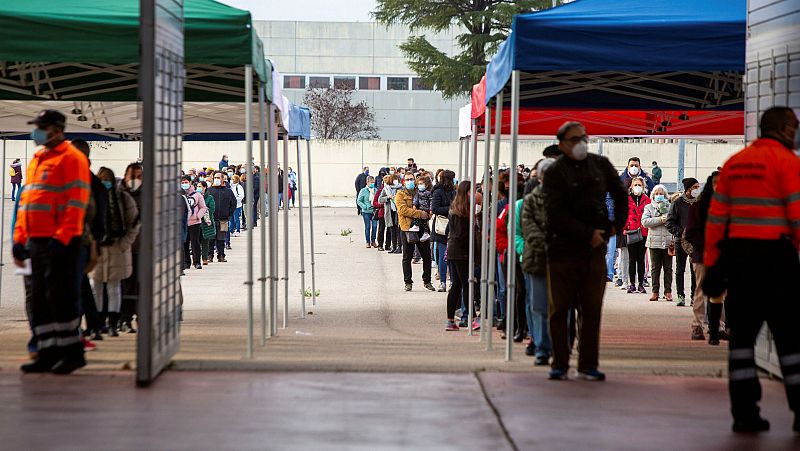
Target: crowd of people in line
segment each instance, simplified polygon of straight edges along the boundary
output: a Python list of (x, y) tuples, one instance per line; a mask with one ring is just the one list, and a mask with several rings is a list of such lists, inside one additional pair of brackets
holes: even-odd
[[(456, 181), (454, 172), (440, 168), (434, 172), (419, 168), (411, 158), (404, 167), (383, 167), (374, 178), (366, 166), (355, 182), (358, 212), (364, 218), (366, 247), (401, 254), (406, 292), (413, 289), (412, 263), (422, 263), (422, 281), (426, 290), (447, 291), (445, 331), (456, 331), (463, 327), (481, 328), (478, 313), (481, 307), (479, 280), (482, 228), (496, 228), (496, 255), (490, 256), (492, 266), (497, 264), (496, 315), (491, 324), (505, 331), (506, 308), (514, 308), (513, 337), (503, 337), (520, 343), (527, 338), (526, 354), (534, 357), (534, 365), (551, 365), (549, 379), (567, 380), (570, 356), (577, 340), (579, 379), (603, 381), (606, 375), (597, 369), (603, 296), (607, 287), (618, 286), (630, 294), (649, 295), (650, 302), (666, 301), (693, 308), (690, 338), (718, 346), (721, 340), (731, 340), (731, 384), (735, 430), (746, 431), (765, 427), (756, 407), (759, 392), (752, 346), (762, 321), (779, 323), (769, 312), (755, 318), (746, 338), (735, 344), (736, 320), (725, 321), (724, 300), (737, 295), (716, 288), (722, 278), (733, 287), (734, 281), (721, 276), (719, 266), (709, 267), (709, 253), (717, 255), (718, 244), (753, 238), (747, 249), (759, 246), (762, 236), (791, 256), (786, 264), (794, 277), (799, 276), (797, 246), (800, 241), (800, 174), (797, 156), (790, 150), (798, 148), (797, 118), (786, 108), (764, 114), (761, 127), (762, 138), (741, 153), (753, 148), (780, 147), (780, 160), (792, 160), (787, 181), (766, 182), (766, 174), (735, 174), (753, 167), (763, 171), (765, 164), (730, 164), (711, 173), (703, 184), (691, 176), (682, 180), (678, 191), (672, 194), (661, 181), (663, 171), (654, 160), (652, 176), (643, 169), (639, 158), (632, 156), (619, 174), (607, 158), (589, 153), (587, 129), (578, 122), (566, 122), (557, 132), (558, 144), (546, 148), (541, 159), (530, 168), (500, 169), (498, 193), (492, 193), (492, 179), (477, 184), (473, 200), (471, 181)], [(779, 325), (779, 351), (792, 409), (800, 408), (800, 352), (800, 340)], [(726, 171), (734, 174), (730, 181), (757, 179), (761, 185), (747, 187), (779, 198), (751, 198), (740, 192), (737, 200), (716, 191)], [(753, 204), (757, 217), (761, 206), (781, 207), (769, 219), (728, 215), (722, 231), (710, 232), (723, 221), (714, 212), (726, 201), (735, 206)], [(506, 276), (509, 265), (516, 265), (516, 297), (507, 303)], [(484, 196), (497, 205), (497, 216), (482, 225), (481, 204)], [(468, 284), (474, 283), (474, 322), (468, 325)], [(469, 237), (474, 237), (475, 274), (469, 274)], [(433, 258), (437, 264), (438, 290), (432, 283), (431, 266)], [(516, 226), (512, 237), (509, 210), (513, 207)], [(518, 261), (509, 261), (509, 247), (514, 245)], [(690, 292), (684, 289), (688, 260)], [(517, 198), (510, 198), (511, 184), (516, 184)], [(747, 272), (744, 260), (735, 272)], [(778, 174), (788, 169), (775, 163)], [(673, 298), (673, 278), (678, 298)], [(715, 243), (706, 242), (714, 232)], [(751, 287), (742, 291), (757, 295)]]

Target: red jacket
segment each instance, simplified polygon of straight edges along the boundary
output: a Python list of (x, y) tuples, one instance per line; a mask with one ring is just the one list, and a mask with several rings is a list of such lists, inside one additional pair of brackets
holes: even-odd
[(496, 249), (497, 253), (501, 255), (505, 254), (509, 244), (508, 235), (508, 226), (506, 219), (508, 212), (508, 203), (500, 213), (496, 221), (496, 226), (497, 230), (496, 235)]
[(377, 188), (374, 198), (372, 200), (372, 204), (375, 209), (378, 218), (385, 218), (385, 204), (378, 202), (379, 197), (382, 190)]
[(720, 254), (718, 245), (725, 237), (727, 226), (729, 238), (768, 240), (776, 240), (786, 237), (791, 239), (796, 249), (800, 240), (800, 159), (790, 150), (775, 140), (762, 137), (731, 157), (723, 166), (709, 210), (705, 233), (704, 263), (708, 266), (714, 266)]
[(648, 236), (648, 229), (642, 226), (642, 217), (644, 212), (645, 206), (651, 203), (650, 199), (646, 194), (642, 194), (638, 206), (636, 203), (632, 195), (629, 195), (628, 219), (625, 227), (625, 231), (632, 231), (637, 229), (641, 229), (643, 238)]

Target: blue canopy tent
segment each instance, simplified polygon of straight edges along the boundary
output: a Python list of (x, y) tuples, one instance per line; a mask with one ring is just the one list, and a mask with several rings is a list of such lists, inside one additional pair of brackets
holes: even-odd
[[(487, 67), (485, 101), (487, 105), (495, 98), (495, 168), (497, 167), (503, 108), (510, 96), (511, 118), (511, 147), (509, 167), (516, 168), (517, 161), (520, 108), (579, 110), (711, 110), (742, 111), (744, 106), (744, 84), (747, 7), (745, 0), (578, 0), (555, 8), (514, 17), (511, 33)], [(506, 275), (508, 279), (507, 301), (515, 298), (516, 265), (510, 265)], [(487, 107), (485, 118), (486, 150), (490, 148), (491, 113)], [(508, 211), (509, 237), (516, 233), (515, 208)], [(512, 335), (514, 307), (507, 307), (507, 337)], [(510, 245), (508, 259), (513, 262), (517, 257), (515, 248)], [(507, 340), (506, 361), (511, 359), (511, 340)], [(516, 198), (517, 184), (511, 183), (510, 198)], [(490, 247), (497, 240), (492, 232)], [(490, 302), (487, 315), (492, 315)]]
[(629, 110), (700, 109), (743, 110), (743, 89), (742, 78), (745, 68), (746, 0), (630, 0), (622, 4), (614, 0), (579, 0), (549, 10), (515, 16), (511, 33), (489, 65), (487, 71), (487, 103), (502, 90), (509, 90), (513, 70), (521, 73), (520, 105), (526, 107), (569, 109), (625, 109)]

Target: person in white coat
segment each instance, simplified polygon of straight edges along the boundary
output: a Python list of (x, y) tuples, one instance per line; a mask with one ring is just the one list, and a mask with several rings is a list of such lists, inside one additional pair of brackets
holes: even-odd
[(235, 210), (229, 226), (229, 233), (233, 234), (234, 237), (239, 237), (241, 230), (241, 217), (246, 190), (242, 185), (239, 175), (233, 175), (232, 179), (231, 188), (232, 191), (236, 200), (236, 208)]
[(642, 225), (648, 229), (646, 246), (649, 250), (652, 285), (652, 293), (650, 301), (658, 301), (661, 287), (660, 275), (663, 271), (664, 293), (665, 301), (672, 301), (673, 259), (675, 242), (673, 237), (666, 226), (667, 217), (670, 209), (669, 194), (665, 186), (660, 184), (654, 187), (652, 191), (652, 202), (645, 206), (642, 218)]

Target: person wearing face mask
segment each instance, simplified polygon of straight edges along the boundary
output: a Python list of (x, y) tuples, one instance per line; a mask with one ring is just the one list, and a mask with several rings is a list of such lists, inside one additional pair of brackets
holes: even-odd
[(236, 237), (240, 237), (241, 227), (241, 219), (243, 204), (245, 197), (245, 188), (240, 181), (239, 176), (234, 175), (231, 189), (236, 200), (236, 208), (234, 211), (229, 227), (229, 233)]
[(218, 169), (220, 171), (222, 171), (229, 166), (228, 160), (229, 160), (227, 155), (222, 155), (221, 161), (219, 162)]
[(295, 200), (297, 188), (297, 173), (289, 166), (287, 175), (288, 179), (288, 184), (289, 194), (291, 202), (291, 208), (295, 208)]
[(202, 233), (201, 227), (204, 217), (208, 210), (202, 193), (197, 192), (195, 185), (187, 176), (182, 181), (181, 188), (185, 191), (189, 207), (188, 226), (188, 238), (184, 243), (185, 269), (189, 269), (192, 265), (197, 269), (202, 269), (201, 239)]
[(662, 169), (659, 167), (657, 162), (653, 160), (652, 165), (652, 178), (653, 182), (657, 185), (660, 184), (663, 173)]
[[(133, 326), (133, 320), (136, 313), (136, 307), (138, 302), (139, 292), (138, 266), (140, 251), (140, 235), (137, 235), (131, 247), (131, 253), (132, 265), (134, 269), (129, 277), (123, 281), (122, 287), (123, 293), (120, 323), (120, 332), (136, 333), (136, 329)], [(122, 182), (120, 186), (129, 194), (134, 201), (139, 212), (141, 212), (142, 174), (142, 167), (141, 163), (131, 163), (126, 168)]]
[(213, 246), (213, 241), (216, 235), (216, 230), (214, 220), (216, 207), (214, 199), (208, 191), (209, 185), (204, 179), (196, 185), (196, 191), (202, 195), (207, 208), (207, 214), (203, 216), (201, 223), (201, 232), (200, 243), (202, 263), (204, 266), (210, 264), (211, 246)]
[[(106, 188), (108, 199), (106, 213), (106, 235), (102, 241), (97, 264), (89, 276), (97, 309), (101, 314), (102, 322), (108, 321), (108, 332), (110, 336), (117, 336), (122, 300), (122, 281), (130, 276), (133, 271), (131, 252), (131, 247), (139, 233), (140, 229), (139, 212), (134, 201), (124, 188), (117, 184), (113, 171), (105, 167), (101, 167), (96, 174)], [(108, 308), (104, 310), (103, 294), (104, 288), (108, 295)]]
[(428, 220), (428, 213), (415, 207), (413, 201), (417, 192), (416, 181), (413, 173), (407, 172), (403, 180), (403, 189), (398, 190), (395, 196), (395, 200), (398, 212), (398, 221), (401, 233), (401, 238), (403, 253), (402, 263), (405, 286), (405, 291), (413, 290), (412, 269), (411, 262), (415, 249), (419, 251), (423, 264), (423, 272), (422, 277), (425, 288), (431, 291), (437, 291), (431, 283), (431, 253), (429, 244), (420, 242), (409, 242), (408, 234), (414, 219)]
[(384, 205), (384, 219), (386, 228), (385, 249), (391, 254), (397, 254), (401, 253), (400, 240), (398, 225), (397, 208), (395, 201), (395, 196), (397, 191), (401, 186), (399, 181), (393, 173), (384, 177), (384, 182), (383, 187), (378, 197), (378, 201)]
[(367, 186), (367, 177), (369, 177), (369, 167), (365, 166), (362, 170), (362, 172), (358, 174), (355, 180), (356, 200), (358, 215), (362, 215), (362, 211), (358, 203), (357, 199), (363, 188)]
[(30, 136), (38, 148), (29, 164), (26, 175), (27, 184), (20, 196), (13, 237), (12, 253), (16, 267), (25, 267), (24, 261), (30, 259), (31, 271), (30, 322), (35, 334), (37, 351), (36, 361), (21, 366), (22, 371), (28, 373), (52, 372), (58, 374), (67, 374), (85, 365), (84, 349), (79, 328), (79, 290), (84, 262), (80, 258), (91, 183), (88, 158), (64, 138), (66, 116), (55, 110), (42, 110), (29, 124), (35, 125)]
[(627, 166), (620, 176), (623, 185), (629, 186), (631, 181), (634, 177), (641, 177), (644, 182), (644, 187), (645, 193), (650, 193), (655, 185), (654, 181), (650, 177), (642, 168), (640, 158), (636, 157), (631, 157), (628, 161)]
[[(646, 294), (646, 289), (644, 285), (646, 268), (645, 265), (646, 243), (645, 241), (648, 237), (648, 229), (642, 225), (642, 220), (645, 207), (651, 203), (651, 199), (644, 193), (644, 180), (640, 177), (634, 177), (632, 180), (628, 202), (628, 213), (627, 222), (624, 230), (629, 258), (629, 275), (630, 283), (626, 292)], [(640, 239), (635, 242), (632, 237), (640, 234)], [(638, 287), (635, 284), (637, 273), (639, 282)]]
[[(432, 203), (431, 182), (430, 177), (422, 175), (418, 177), (416, 181), (417, 185), (417, 192), (413, 201), (415, 208), (427, 212), (429, 217)], [(424, 243), (428, 242), (430, 239), (430, 228), (427, 220), (417, 219), (412, 221), (412, 226), (409, 231), (419, 233), (420, 241)]]
[[(695, 178), (689, 177), (682, 181), (684, 189), (683, 193), (678, 198), (674, 200), (669, 211), (667, 219), (666, 226), (675, 239), (676, 247), (676, 269), (675, 273), (677, 297), (678, 297), (678, 306), (685, 306), (685, 278), (686, 264), (688, 256), (681, 243), (682, 237), (688, 220), (690, 207), (695, 203), (701, 191), (699, 182)], [(693, 306), (693, 296), (696, 289), (696, 276), (693, 268), (689, 266), (690, 275), (691, 281), (690, 302)], [(693, 330), (692, 339), (697, 340), (704, 340), (701, 328)]]
[(800, 329), (796, 326), (800, 308), (797, 301), (796, 285), (800, 272), (798, 249), (800, 242), (800, 161), (795, 154), (799, 122), (794, 110), (784, 107), (773, 107), (764, 112), (760, 121), (760, 137), (728, 159), (723, 166), (709, 210), (705, 233), (704, 263), (707, 268), (703, 290), (710, 298), (721, 296), (726, 288), (725, 308), (730, 334), (728, 372), (734, 432), (756, 432), (769, 430), (769, 422), (761, 417), (758, 403), (762, 394), (755, 359), (754, 345), (764, 323), (768, 325), (776, 347), (789, 406), (795, 415), (793, 429), (800, 433)]
[(438, 292), (447, 292), (447, 286), (448, 264), (445, 258), (447, 247), (448, 238), (447, 234), (440, 234), (436, 230), (448, 232), (446, 228), (448, 224), (436, 224), (437, 221), (444, 222), (447, 220), (452, 202), (456, 194), (456, 189), (454, 184), (455, 172), (448, 170), (443, 170), (438, 174), (439, 183), (433, 187), (431, 206), (431, 211), (434, 216), (435, 214), (433, 239), (440, 284)]
[(670, 208), (670, 203), (668, 199), (668, 191), (664, 185), (656, 185), (652, 192), (652, 202), (645, 207), (641, 223), (648, 230), (646, 246), (649, 250), (652, 285), (652, 293), (650, 301), (658, 301), (660, 290), (660, 276), (663, 270), (664, 294), (666, 301), (672, 301), (672, 280), (673, 276), (672, 259), (670, 248), (674, 249), (675, 243), (673, 237), (666, 226), (667, 214)]
[[(568, 315), (575, 307), (580, 311), (578, 358), (578, 374), (580, 378), (596, 381), (605, 380), (605, 375), (599, 371), (599, 338), (603, 297), (606, 284), (605, 254), (608, 237), (623, 229), (628, 216), (628, 194), (612, 164), (603, 156), (588, 153), (588, 138), (585, 127), (577, 122), (568, 122), (561, 126), (557, 134), (560, 149), (564, 155), (556, 160), (548, 170), (542, 186), (545, 202), (547, 238), (548, 280), (550, 289), (549, 326), (553, 352), (550, 380), (567, 380), (571, 348), (569, 337)], [(614, 207), (614, 221), (610, 220), (606, 207), (606, 193), (610, 193)]]
[[(218, 262), (227, 262), (225, 255), (225, 246), (228, 230), (228, 225), (233, 214), (236, 208), (236, 199), (231, 189), (224, 185), (222, 173), (218, 172), (213, 175), (213, 184), (208, 190), (209, 194), (214, 198), (215, 208), (214, 216), (216, 235), (215, 244)], [(209, 262), (213, 257), (213, 248), (210, 253)]]
[(372, 204), (372, 200), (375, 196), (376, 190), (373, 176), (368, 176), (366, 180), (367, 185), (361, 190), (357, 198), (357, 203), (360, 209), (364, 221), (366, 245), (367, 248), (378, 248), (376, 241), (378, 222), (374, 214), (374, 208)]

